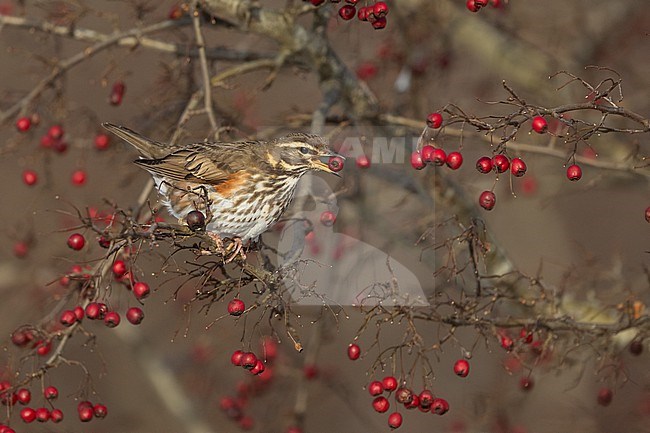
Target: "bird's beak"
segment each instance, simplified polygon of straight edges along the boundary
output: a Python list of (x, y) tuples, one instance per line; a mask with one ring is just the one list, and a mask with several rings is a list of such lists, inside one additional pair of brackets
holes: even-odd
[(338, 177), (342, 176), (337, 171), (332, 170), (329, 163), (330, 158), (334, 157), (338, 157), (345, 161), (345, 157), (333, 151), (328, 151), (326, 152), (322, 152), (317, 156), (313, 158), (311, 162), (313, 169), (333, 174)]

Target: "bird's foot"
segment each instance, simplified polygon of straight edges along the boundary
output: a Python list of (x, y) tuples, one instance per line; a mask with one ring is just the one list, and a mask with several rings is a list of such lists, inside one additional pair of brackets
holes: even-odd
[(220, 236), (216, 233), (212, 232), (206, 232), (207, 235), (215, 242), (216, 246), (216, 251), (224, 257), (226, 257), (226, 251), (224, 247), (223, 241)]
[[(246, 260), (246, 255), (243, 249), (243, 243), (242, 239), (238, 237), (232, 238), (232, 243), (228, 246), (227, 250), (232, 250), (231, 252), (227, 251), (226, 252), (228, 256), (225, 262), (228, 263), (232, 261), (239, 255), (241, 256), (241, 260), (244, 261)], [(224, 254), (224, 258), (226, 257)]]

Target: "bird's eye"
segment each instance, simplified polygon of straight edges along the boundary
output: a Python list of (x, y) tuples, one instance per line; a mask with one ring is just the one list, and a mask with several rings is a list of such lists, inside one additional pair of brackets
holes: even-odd
[(306, 147), (302, 147), (298, 150), (303, 154), (308, 154), (310, 152), (308, 148)]

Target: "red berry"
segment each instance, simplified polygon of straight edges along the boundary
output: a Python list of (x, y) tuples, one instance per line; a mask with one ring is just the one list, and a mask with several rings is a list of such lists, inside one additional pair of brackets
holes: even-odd
[(388, 424), (391, 428), (395, 429), (400, 427), (402, 423), (403, 419), (401, 414), (397, 412), (396, 412), (389, 414), (388, 420)]
[(389, 401), (384, 397), (382, 396), (378, 396), (373, 400), (372, 405), (375, 411), (382, 413), (386, 412), (389, 409), (390, 405)]
[(86, 172), (82, 170), (75, 170), (72, 175), (71, 180), (74, 185), (80, 186), (86, 183), (87, 175), (86, 177)]
[(104, 319), (107, 309), (106, 305), (102, 303), (92, 302), (86, 306), (85, 311), (87, 318), (93, 320), (97, 319), (100, 320)]
[(310, 0), (311, 4), (314, 6), (318, 6), (324, 3), (326, 1), (324, 0)]
[(36, 172), (32, 170), (24, 170), (22, 174), (22, 178), (24, 183), (29, 186), (35, 185), (38, 181), (38, 177)]
[(70, 235), (67, 241), (67, 245), (72, 249), (77, 251), (82, 249), (83, 248), (85, 244), (85, 240), (84, 236), (78, 233), (73, 233), (75, 234)]
[(547, 122), (544, 118), (540, 116), (537, 116), (533, 118), (532, 123), (532, 129), (536, 132), (540, 134), (542, 134), (546, 132), (548, 128), (548, 126)]
[(242, 364), (242, 360), (244, 353), (244, 352), (240, 350), (235, 350), (231, 356), (231, 363), (236, 366), (241, 366)]
[(378, 18), (383, 17), (388, 14), (389, 10), (388, 6), (387, 5), (384, 1), (379, 1), (374, 4), (373, 8), (373, 12), (374, 16)]
[(501, 154), (500, 154), (493, 156), (492, 163), (497, 172), (498, 173), (502, 173), (509, 169), (510, 163), (508, 159), (505, 155)]
[(51, 139), (52, 141), (52, 146), (54, 150), (58, 153), (64, 153), (67, 151), (68, 145), (65, 141), (61, 140), (57, 140)]
[(500, 339), (500, 343), (503, 348), (507, 351), (511, 351), (513, 349), (514, 345), (513, 339), (506, 335), (502, 335)]
[(604, 387), (599, 390), (597, 397), (597, 401), (599, 405), (603, 406), (607, 406), (611, 403), (613, 396), (612, 390), (610, 388)]
[(29, 130), (31, 126), (32, 123), (30, 118), (28, 117), (20, 117), (16, 122), (16, 128), (17, 128), (19, 132), (25, 132)]
[(434, 146), (430, 145), (424, 145), (420, 151), (421, 157), (423, 162), (426, 163), (433, 162), (434, 153), (436, 149)]
[(105, 405), (101, 404), (98, 403), (93, 406), (93, 413), (96, 418), (105, 418), (107, 415), (107, 408)]
[(50, 418), (53, 423), (58, 423), (62, 421), (64, 416), (62, 411), (59, 409), (53, 409), (50, 414)]
[(344, 159), (338, 156), (334, 156), (329, 158), (328, 167), (332, 172), (338, 172), (342, 170), (344, 166)]
[(534, 382), (532, 378), (528, 377), (522, 377), (520, 380), (519, 385), (522, 390), (527, 391), (531, 390), (534, 386)]
[(320, 217), (320, 220), (321, 224), (327, 227), (329, 227), (333, 226), (336, 220), (336, 215), (334, 212), (330, 211), (323, 211)]
[(50, 148), (53, 146), (54, 142), (50, 136), (46, 134), (42, 136), (40, 140), (40, 146), (44, 148)]
[(127, 310), (126, 315), (126, 317), (129, 322), (134, 325), (137, 325), (141, 323), (144, 318), (144, 314), (141, 308), (137, 307), (131, 307)]
[[(412, 402), (417, 395), (414, 395), (412, 391), (408, 388), (402, 387), (397, 390), (395, 394), (395, 398), (397, 402), (403, 404), (407, 405)], [(419, 403), (419, 397), (418, 399), (418, 405)], [(382, 384), (382, 388), (383, 390), (383, 386)]]
[(417, 151), (416, 151), (411, 154), (410, 162), (413, 168), (417, 170), (419, 170), (423, 169), (426, 165), (424, 161), (423, 160), (421, 153)]
[(117, 312), (113, 311), (110, 311), (105, 314), (104, 321), (105, 325), (109, 327), (109, 328), (113, 328), (119, 325), (120, 321), (120, 316)]
[(28, 389), (24, 388), (20, 388), (22, 389), (17, 390), (16, 395), (17, 401), (23, 405), (26, 405), (30, 403), (31, 399), (31, 393)]
[(13, 248), (13, 252), (16, 257), (21, 258), (25, 257), (28, 254), (29, 250), (29, 246), (26, 242), (20, 241), (14, 244)]
[(478, 12), (481, 6), (478, 4), (477, 4), (476, 0), (467, 0), (466, 5), (467, 9), (471, 11), (472, 12)]
[(383, 393), (384, 388), (382, 382), (378, 381), (372, 381), (368, 386), (368, 390), (371, 396), (377, 396)]
[(356, 7), (352, 5), (344, 5), (339, 9), (338, 13), (340, 17), (344, 20), (350, 20), (355, 17), (357, 10), (356, 12)]
[(371, 7), (361, 7), (358, 12), (357, 17), (360, 21), (368, 21), (368, 17), (371, 12), (373, 12), (373, 8)]
[(450, 169), (455, 170), (459, 168), (462, 164), (463, 162), (463, 158), (461, 153), (457, 152), (452, 152), (447, 155), (446, 162), (447, 165)]
[(94, 415), (93, 407), (89, 404), (83, 404), (85, 405), (80, 405), (78, 408), (78, 414), (80, 421), (84, 422), (88, 422), (91, 421)]
[(31, 331), (15, 330), (11, 336), (11, 340), (14, 345), (18, 347), (23, 347), (30, 343), (34, 339), (33, 335)]
[(520, 338), (524, 343), (528, 344), (532, 343), (533, 339), (533, 333), (523, 326), (520, 331)]
[(144, 282), (136, 282), (133, 286), (133, 293), (136, 298), (136, 299), (141, 300), (149, 296), (150, 292), (150, 288), (148, 284)]
[(305, 377), (309, 380), (316, 378), (319, 374), (319, 369), (317, 365), (313, 364), (308, 364), (303, 367), (303, 372)]
[(68, 327), (73, 325), (77, 320), (75, 313), (71, 310), (67, 310), (63, 311), (60, 317), (60, 323), (65, 326)]
[(99, 150), (106, 150), (109, 146), (110, 142), (110, 138), (108, 134), (102, 133), (95, 135), (94, 144), (96, 149)]
[(445, 399), (439, 398), (435, 398), (431, 406), (431, 412), (436, 414), (439, 415), (443, 415), (448, 412), (449, 408), (449, 404), (448, 403)]
[(63, 128), (59, 125), (52, 125), (48, 130), (47, 135), (50, 137), (54, 140), (59, 140), (64, 136), (64, 132)]
[(253, 429), (254, 425), (254, 421), (252, 417), (250, 416), (244, 416), (239, 419), (238, 424), (240, 429), (246, 431)]
[(33, 408), (25, 407), (27, 408), (23, 408), (20, 412), (20, 416), (22, 420), (26, 423), (30, 423), (34, 421), (36, 418), (36, 412)]
[(115, 106), (119, 106), (122, 102), (125, 91), (125, 85), (122, 81), (118, 81), (113, 84), (110, 94), (109, 99), (110, 104)]
[(49, 354), (51, 350), (51, 341), (47, 340), (49, 341), (42, 341), (37, 344), (37, 346), (36, 350), (38, 355), (41, 356), (45, 356)]
[(494, 207), (496, 202), (496, 198), (495, 194), (491, 191), (486, 191), (482, 192), (479, 198), (479, 202), (480, 206), (486, 210), (492, 210)]
[(385, 28), (387, 22), (385, 17), (382, 17), (378, 18), (374, 21), (372, 23), (373, 28), (377, 30), (379, 30)]
[(437, 112), (433, 112), (435, 113), (430, 113), (427, 117), (426, 121), (428, 127), (436, 129), (440, 127), (442, 125), (443, 119), (442, 115)]
[(349, 359), (352, 360), (357, 360), (360, 356), (360, 352), (361, 354), (360, 348), (357, 344), (351, 343), (348, 347), (347, 351)]
[(567, 168), (567, 178), (572, 181), (578, 181), (582, 176), (582, 171), (581, 169), (578, 165), (574, 164)]
[(242, 366), (246, 369), (250, 370), (254, 368), (257, 362), (257, 358), (255, 354), (251, 352), (245, 352), (242, 357)]
[(239, 316), (243, 314), (245, 310), (245, 303), (241, 300), (237, 298), (235, 298), (228, 303), (227, 310), (230, 315), (235, 316)]
[(492, 169), (493, 168), (492, 159), (489, 157), (485, 156), (478, 159), (476, 165), (477, 170), (482, 173), (485, 174), (489, 173)]
[(636, 356), (640, 355), (643, 351), (643, 344), (642, 340), (638, 339), (635, 339), (630, 343), (629, 350), (632, 355)]
[(382, 381), (383, 386), (385, 390), (391, 392), (397, 389), (398, 383), (397, 379), (395, 377), (391, 376), (386, 376)]
[(464, 359), (460, 359), (455, 362), (454, 367), (454, 373), (459, 376), (462, 377), (466, 377), (469, 373), (469, 369), (470, 367), (468, 361)]
[(650, 223), (650, 206), (645, 209), (645, 217), (646, 221)]
[(434, 397), (431, 391), (427, 390), (423, 390), (419, 395), (419, 406), (424, 409), (429, 409), (432, 404), (434, 400)]
[(250, 371), (252, 375), (258, 375), (264, 372), (265, 370), (265, 366), (262, 360), (258, 359), (257, 360), (254, 366)]
[(127, 268), (126, 263), (122, 260), (117, 260), (113, 263), (112, 270), (113, 274), (118, 278), (122, 277), (126, 274), (127, 270)]
[(72, 310), (75, 315), (77, 321), (82, 321), (84, 317), (85, 313), (83, 308), (80, 306), (75, 306), (73, 310)]
[(434, 164), (438, 166), (440, 166), (444, 165), (446, 160), (447, 156), (444, 150), (439, 148), (435, 148), (432, 154), (431, 159)]
[(515, 177), (519, 177), (523, 176), (526, 172), (527, 171), (527, 167), (525, 163), (522, 159), (518, 158), (513, 158), (511, 162), (511, 172)]
[(360, 156), (356, 158), (356, 163), (357, 167), (364, 169), (370, 167), (371, 163), (370, 159), (365, 155), (360, 155)]
[(47, 422), (50, 418), (50, 411), (46, 408), (43, 407), (36, 409), (36, 420), (39, 422)]

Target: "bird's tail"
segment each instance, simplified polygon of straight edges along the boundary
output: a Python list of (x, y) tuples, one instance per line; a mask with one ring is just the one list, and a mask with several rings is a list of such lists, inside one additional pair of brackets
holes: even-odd
[(128, 128), (109, 123), (102, 123), (103, 127), (117, 136), (131, 144), (138, 150), (142, 157), (153, 159), (160, 158), (171, 152), (170, 151), (169, 147), (162, 143), (148, 138)]

